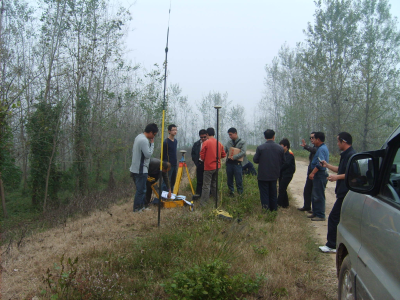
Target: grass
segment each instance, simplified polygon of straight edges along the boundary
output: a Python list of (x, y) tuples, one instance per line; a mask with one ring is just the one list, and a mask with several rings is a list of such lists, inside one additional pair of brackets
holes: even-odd
[(227, 190), (225, 172), (220, 173), (221, 192), (219, 206), (234, 216), (234, 221), (228, 221), (217, 218), (213, 214), (214, 203), (210, 201), (207, 207), (190, 212), (186, 208), (163, 211), (160, 229), (154, 226), (155, 210), (138, 215), (135, 225), (127, 220), (129, 229), (136, 233), (135, 237), (119, 239), (115, 240), (110, 247), (96, 247), (81, 253), (76, 259), (73, 252), (67, 253), (44, 274), (44, 282), (38, 290), (33, 290), (28, 296), (38, 295), (43, 299), (183, 299), (183, 294), (188, 299), (331, 299), (335, 297), (334, 287), (323, 284), (320, 279), (325, 276), (324, 257), (319, 254), (306, 219), (293, 207), (282, 209), (275, 213), (263, 212), (261, 208), (256, 178), (251, 176), (244, 177), (245, 194), (231, 198), (225, 197)]

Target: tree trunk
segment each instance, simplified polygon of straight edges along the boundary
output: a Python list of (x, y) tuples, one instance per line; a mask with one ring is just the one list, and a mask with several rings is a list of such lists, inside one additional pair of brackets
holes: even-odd
[(1, 176), (1, 172), (0, 175), (0, 191), (2, 203), (3, 212), (4, 218), (8, 218), (8, 216), (6, 208), (5, 198), (4, 187), (3, 182)]

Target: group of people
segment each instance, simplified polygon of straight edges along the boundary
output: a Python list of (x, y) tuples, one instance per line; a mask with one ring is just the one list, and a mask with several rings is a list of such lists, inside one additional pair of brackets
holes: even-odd
[[(303, 193), (304, 202), (303, 207), (297, 209), (301, 211), (305, 211), (309, 213), (308, 217), (313, 221), (325, 221), (325, 190), (328, 180), (332, 182), (336, 182), (335, 195), (336, 193), (336, 201), (328, 217), (328, 224), (327, 243), (319, 248), (322, 252), (329, 253), (336, 253), (336, 245), (337, 227), (340, 221), (340, 214), (343, 201), (348, 191), (345, 182), (345, 177), (346, 167), (350, 157), (356, 153), (352, 146), (352, 135), (346, 132), (342, 132), (337, 135), (337, 147), (341, 151), (340, 156), (339, 166), (334, 166), (329, 163), (329, 151), (325, 144), (325, 136), (323, 132), (311, 132), (310, 137), (310, 141), (313, 146), (308, 146), (303, 138), (302, 145), (304, 149), (310, 152), (309, 157), (309, 163), (306, 182)], [(337, 174), (328, 175), (327, 168)]]
[[(200, 139), (194, 143), (191, 153), (192, 159), (196, 167), (196, 175), (197, 181), (196, 192), (200, 197), (200, 206), (205, 205), (211, 196), (216, 197), (217, 189), (217, 173), (221, 166), (221, 159), (226, 157), (226, 171), (229, 196), (235, 197), (235, 184), (238, 195), (243, 194), (243, 173), (257, 175), (260, 198), (262, 209), (276, 211), (278, 207), (287, 208), (289, 204), (287, 189), (296, 169), (294, 154), (290, 149), (290, 141), (286, 138), (282, 139), (279, 143), (275, 143), (275, 130), (267, 129), (264, 133), (266, 142), (257, 147), (252, 162), (259, 164), (258, 175), (252, 163), (248, 161), (246, 154), (247, 146), (246, 141), (239, 137), (236, 129), (232, 127), (228, 130), (229, 140), (225, 145), (215, 139), (215, 128), (200, 129), (199, 134)], [(341, 154), (339, 167), (329, 164), (329, 151), (325, 143), (325, 136), (323, 132), (312, 132), (310, 136), (311, 146), (307, 145), (303, 138), (302, 145), (306, 151), (310, 151), (306, 183), (304, 189), (304, 205), (297, 210), (310, 212), (308, 216), (312, 221), (325, 221), (325, 190), (328, 180), (337, 182), (335, 191), (337, 198), (328, 219), (328, 232), (326, 245), (319, 248), (324, 252), (335, 252), (336, 244), (336, 232), (340, 217), (341, 206), (347, 190), (344, 180), (347, 162), (355, 152), (352, 146), (352, 136), (346, 132), (339, 133), (337, 137), (337, 144)], [(151, 185), (159, 179), (161, 160), (151, 157), (154, 150), (154, 139), (158, 131), (157, 125), (153, 123), (147, 125), (144, 131), (135, 138), (133, 149), (132, 164), (130, 168), (131, 175), (136, 186), (133, 210), (137, 212), (147, 208), (151, 199)], [(177, 154), (177, 126), (172, 124), (167, 127), (169, 135), (163, 142), (163, 160), (162, 164), (163, 190), (168, 192), (168, 198), (174, 188), (178, 165)], [(328, 175), (327, 169), (337, 173), (337, 175)]]

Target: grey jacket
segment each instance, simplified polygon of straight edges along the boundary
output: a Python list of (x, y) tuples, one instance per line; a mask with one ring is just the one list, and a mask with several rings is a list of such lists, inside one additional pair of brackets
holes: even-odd
[(277, 180), (280, 175), (280, 171), (281, 167), (285, 160), (284, 153), (284, 149), (273, 141), (269, 140), (263, 144), (257, 147), (256, 152), (253, 159), (254, 163), (259, 164), (258, 175), (257, 179), (263, 181), (270, 181)]
[(143, 174), (148, 173), (148, 169), (150, 158), (153, 153), (154, 149), (154, 143), (150, 143), (150, 142), (142, 132), (135, 139), (133, 146), (132, 165), (131, 163), (130, 172), (139, 174)]
[(224, 148), (225, 148), (225, 152), (227, 153), (227, 157), (226, 160), (228, 160), (229, 155), (229, 151), (230, 147), (233, 147), (241, 149), (241, 152), (236, 155), (233, 156), (233, 159), (236, 160), (242, 157), (243, 157), (243, 161), (241, 163), (242, 166), (246, 165), (248, 162), (247, 156), (246, 155), (247, 145), (245, 141), (238, 137), (239, 138), (235, 141), (236, 143), (236, 145), (234, 145), (234, 141), (231, 139), (227, 142)]

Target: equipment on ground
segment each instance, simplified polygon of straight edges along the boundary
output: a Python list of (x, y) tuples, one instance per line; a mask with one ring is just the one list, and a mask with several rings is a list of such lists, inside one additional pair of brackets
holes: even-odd
[(183, 169), (185, 168), (188, 178), (192, 193), (192, 200), (197, 200), (200, 196), (196, 194), (195, 193), (191, 180), (190, 174), (185, 160), (185, 153), (188, 151), (184, 150), (181, 150), (179, 151), (182, 155), (181, 159), (180, 159), (178, 168), (176, 180), (173, 192), (174, 194), (178, 195), (180, 183), (182, 178), (183, 173)]

